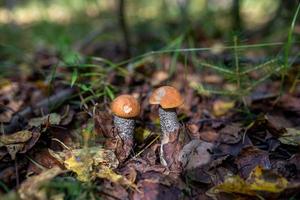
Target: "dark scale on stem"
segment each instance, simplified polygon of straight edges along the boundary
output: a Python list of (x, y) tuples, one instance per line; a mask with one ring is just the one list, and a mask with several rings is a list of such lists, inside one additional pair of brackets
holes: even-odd
[(115, 127), (116, 127), (121, 138), (125, 140), (129, 139), (132, 140), (133, 138), (134, 129), (135, 125), (135, 120), (133, 119), (129, 119), (123, 118), (116, 116), (114, 116), (114, 121)]
[(177, 117), (176, 110), (174, 109), (164, 109), (160, 107), (159, 108), (159, 114), (161, 126), (162, 131), (164, 134), (171, 133), (179, 129), (180, 126)]

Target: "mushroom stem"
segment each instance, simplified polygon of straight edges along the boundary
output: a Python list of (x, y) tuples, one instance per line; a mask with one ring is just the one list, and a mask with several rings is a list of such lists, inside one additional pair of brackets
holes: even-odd
[[(177, 134), (180, 127), (177, 117), (176, 109), (175, 108), (167, 109), (163, 109), (160, 105), (159, 110), (159, 114), (161, 127), (162, 133), (163, 133), (161, 137), (160, 156), (160, 161), (162, 165), (167, 166), (168, 166), (168, 163), (170, 163), (170, 159), (168, 155), (164, 152), (164, 146), (171, 142), (172, 139), (170, 138), (176, 137)], [(173, 159), (172, 157), (171, 160)]]
[(135, 120), (133, 119), (128, 119), (119, 117), (115, 115), (114, 116), (114, 122), (115, 126), (117, 129), (120, 136), (123, 140), (128, 140), (126, 139), (133, 140), (133, 136), (135, 125)]
[(162, 131), (164, 134), (168, 134), (174, 132), (180, 128), (180, 126), (177, 117), (176, 109), (175, 108), (167, 109), (163, 109), (160, 105), (159, 110), (159, 114), (161, 126)]

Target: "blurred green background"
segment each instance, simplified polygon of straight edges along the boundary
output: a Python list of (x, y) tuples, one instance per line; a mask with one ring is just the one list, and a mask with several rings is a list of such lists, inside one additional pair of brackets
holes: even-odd
[[(237, 35), (241, 43), (249, 44), (271, 42), (286, 42), (289, 28), (297, 6), (297, 1), (263, 0), (259, 1), (245, 0), (123, 0), (2, 0), (0, 4), (0, 66), (2, 74), (23, 63), (36, 64), (36, 57), (37, 53), (46, 51), (56, 55), (64, 61), (74, 62), (80, 54), (107, 58), (113, 61), (118, 61), (150, 51), (160, 49), (169, 45), (180, 36), (184, 36), (186, 47), (214, 47), (232, 45), (233, 36)], [(295, 38), (299, 36), (300, 28), (295, 26)], [(119, 3), (123, 3), (121, 8)]]

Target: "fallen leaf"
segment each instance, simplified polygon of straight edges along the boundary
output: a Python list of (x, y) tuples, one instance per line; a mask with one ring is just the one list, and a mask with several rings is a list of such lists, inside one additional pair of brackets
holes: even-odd
[(2, 110), (2, 107), (0, 107), (0, 122), (5, 123), (11, 122), (10, 121), (14, 113), (18, 111), (23, 104), (23, 99), (17, 98), (16, 97), (20, 89), (19, 85), (16, 83), (10, 83), (0, 88), (0, 105), (4, 105)]
[(23, 143), (29, 140), (32, 136), (32, 132), (26, 130), (24, 131), (20, 131), (12, 134), (4, 135), (0, 135), (0, 147), (6, 145), (19, 143)]
[(1, 148), (0, 149), (0, 162), (1, 160), (1, 159), (7, 155), (7, 151), (3, 148), (5, 147)]
[(236, 143), (226, 143), (221, 141), (218, 143), (216, 143), (215, 148), (212, 150), (214, 159), (230, 155), (235, 157), (236, 156), (240, 153), (243, 148), (253, 145), (251, 141), (248, 136), (249, 135), (246, 135), (242, 138), (244, 139), (238, 139), (240, 140)]
[(227, 112), (235, 106), (235, 102), (231, 101), (228, 101), (218, 100), (213, 103), (213, 114), (217, 117), (225, 115)]
[(242, 126), (238, 123), (227, 124), (223, 129), (221, 129), (219, 133), (220, 137), (220, 141), (223, 143), (230, 144), (235, 144), (239, 142), (242, 138), (241, 130), (240, 126)]
[(125, 177), (116, 173), (111, 169), (107, 167), (102, 167), (96, 174), (97, 177), (104, 179), (106, 179), (114, 183), (116, 183), (127, 187), (131, 187), (133, 189), (137, 190), (137, 186), (131, 181), (129, 180)]
[(78, 181), (87, 182), (92, 179), (91, 175), (93, 162), (93, 158), (88, 155), (72, 155), (72, 156), (65, 160), (64, 163), (65, 167), (70, 170), (76, 173)]
[(52, 125), (59, 125), (61, 120), (61, 116), (59, 114), (55, 113), (51, 113), (51, 114), (41, 117), (33, 118), (29, 120), (28, 124), (32, 127), (40, 127), (40, 126), (49, 124)]
[(259, 166), (257, 166), (251, 173), (249, 177), (245, 180), (238, 176), (231, 176), (226, 178), (224, 182), (212, 188), (210, 191), (213, 194), (225, 192), (223, 193), (234, 193), (255, 196), (261, 195), (263, 193), (280, 193), (288, 188), (288, 181), (283, 177), (272, 172), (272, 171), (264, 169)]
[(285, 190), (288, 186), (288, 182), (285, 178), (273, 173), (269, 170), (265, 169), (259, 166), (254, 169), (254, 170), (250, 175), (250, 176), (247, 180), (247, 181), (250, 185), (250, 189), (256, 191), (262, 191), (275, 193), (279, 193)]
[(186, 144), (180, 152), (179, 156), (179, 160), (183, 165), (186, 170), (188, 170), (198, 168), (208, 163), (209, 163), (210, 159), (211, 159), (211, 155), (209, 152), (213, 147), (213, 145), (214, 144), (199, 140), (193, 140)]
[(218, 137), (219, 139), (219, 134), (215, 132), (217, 131), (211, 130), (207, 130), (209, 131), (204, 131), (200, 132), (200, 139), (201, 139), (207, 142), (213, 142), (217, 141)]
[(119, 163), (113, 151), (104, 149), (101, 147), (89, 147), (91, 148), (78, 149), (62, 152), (57, 152), (49, 151), (49, 153), (68, 169), (76, 173), (78, 180), (85, 182), (89, 181), (95, 178), (95, 173), (99, 170), (105, 167), (115, 169)]
[(63, 172), (59, 167), (55, 167), (50, 169), (49, 169), (42, 172), (41, 174), (27, 178), (21, 185), (18, 191), (19, 194), (21, 199), (26, 200), (30, 199), (35, 200), (48, 200), (47, 195), (45, 191), (42, 187), (44, 185), (53, 178), (62, 173)]
[(0, 147), (6, 147), (7, 151), (10, 155), (13, 161), (15, 158), (17, 153), (25, 153), (34, 146), (37, 141), (38, 141), (40, 134), (37, 130), (30, 131), (24, 130), (25, 131), (20, 131), (13, 134), (5, 135), (1, 135), (0, 138)]
[(133, 200), (139, 200), (144, 199), (142, 200), (162, 199), (170, 199), (175, 200), (182, 199), (182, 197), (183, 195), (181, 190), (175, 186), (174, 185), (168, 186), (149, 180), (143, 180), (138, 183), (138, 187), (140, 191), (136, 191), (133, 195)]
[(30, 160), (31, 158), (32, 162), (30, 162), (28, 167), (27, 170), (27, 174), (31, 174), (33, 173), (37, 174), (41, 173), (43, 169), (48, 168), (52, 168), (55, 166), (64, 167), (53, 157), (52, 157), (47, 149), (42, 149), (40, 150), (35, 152), (34, 155), (29, 158)]
[(278, 138), (280, 142), (284, 144), (297, 146), (300, 145), (300, 130), (299, 130), (292, 128), (286, 128), (286, 132)]
[(105, 180), (105, 178), (103, 182), (101, 185), (101, 189), (104, 193), (105, 194), (101, 195), (101, 199), (111, 200), (124, 199), (130, 199), (129, 196), (129, 192), (126, 188), (119, 184), (112, 184), (109, 180)]
[(253, 146), (249, 146), (249, 147), (244, 148), (235, 159), (235, 164), (237, 164), (238, 169), (239, 173), (243, 178), (247, 178), (253, 169), (257, 166), (261, 166), (265, 169), (269, 169), (271, 168), (271, 164), (269, 159), (269, 155), (267, 151), (264, 151), (257, 148)]
[(7, 150), (9, 154), (10, 155), (12, 160), (15, 160), (16, 156), (16, 154), (22, 150), (24, 146), (25, 145), (21, 143), (19, 144), (12, 144), (6, 145)]

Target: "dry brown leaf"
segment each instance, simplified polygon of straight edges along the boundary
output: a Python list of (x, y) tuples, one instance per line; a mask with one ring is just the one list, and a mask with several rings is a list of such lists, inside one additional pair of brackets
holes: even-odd
[(27, 178), (21, 185), (19, 190), (18, 191), (19, 194), (21, 199), (26, 200), (47, 200), (47, 197), (45, 192), (42, 188), (42, 186), (53, 178), (62, 173), (63, 171), (58, 167), (54, 167), (54, 168), (43, 171), (41, 174)]
[(0, 88), (0, 105), (4, 105), (3, 110), (3, 112), (0, 112), (0, 122), (5, 123), (11, 122), (10, 121), (11, 119), (13, 114), (19, 110), (23, 103), (23, 101), (15, 98), (16, 93), (20, 90), (19, 85), (15, 83), (12, 83)]
[(22, 150), (24, 146), (24, 144), (22, 143), (18, 144), (14, 144), (6, 145), (7, 150), (9, 154), (10, 155), (12, 160), (15, 160), (16, 156), (16, 154)]
[(212, 143), (204, 142), (206, 141), (197, 140), (193, 140), (184, 146), (179, 155), (179, 160), (183, 165), (186, 170), (188, 170), (198, 168), (204, 165), (209, 163), (211, 159), (211, 155), (208, 151), (212, 149), (213, 145)]
[(59, 125), (61, 120), (61, 116), (59, 114), (55, 113), (51, 113), (51, 114), (41, 117), (33, 118), (29, 120), (28, 124), (32, 127), (40, 127), (42, 125), (47, 125), (45, 124), (54, 125)]

